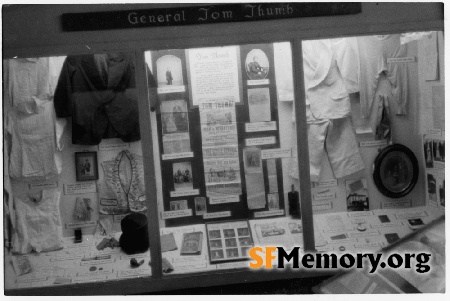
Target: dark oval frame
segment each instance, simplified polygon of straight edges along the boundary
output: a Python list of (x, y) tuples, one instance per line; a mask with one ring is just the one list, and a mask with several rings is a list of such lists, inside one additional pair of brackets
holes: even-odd
[[(405, 196), (409, 194), (414, 188), (418, 180), (419, 168), (417, 159), (413, 152), (407, 147), (401, 144), (394, 144), (388, 146), (379, 152), (374, 162), (373, 178), (376, 186), (381, 193), (386, 196), (392, 198), (400, 198)], [(401, 189), (401, 191), (394, 191), (388, 187), (383, 183), (382, 178), (385, 173), (385, 168), (383, 168), (383, 163), (387, 160), (393, 159), (393, 154), (397, 152), (404, 154), (403, 159), (409, 160), (412, 166), (412, 176), (409, 182), (405, 183), (405, 184)]]

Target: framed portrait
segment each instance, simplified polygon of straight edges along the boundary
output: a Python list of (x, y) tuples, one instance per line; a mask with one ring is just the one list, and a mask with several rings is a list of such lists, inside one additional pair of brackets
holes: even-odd
[(76, 152), (75, 155), (76, 177), (76, 181), (87, 181), (96, 180), (99, 178), (98, 173), (97, 152)]
[(206, 224), (209, 257), (211, 264), (215, 263), (244, 260), (249, 260), (248, 251), (254, 244), (248, 220), (237, 220), (239, 221), (223, 222), (214, 222)]
[(376, 158), (374, 164), (374, 170), (373, 175), (374, 181), (379, 191), (387, 197), (396, 198), (404, 197), (412, 191), (417, 182), (419, 170), (417, 159), (412, 151), (404, 145), (398, 144), (393, 144), (383, 149)]

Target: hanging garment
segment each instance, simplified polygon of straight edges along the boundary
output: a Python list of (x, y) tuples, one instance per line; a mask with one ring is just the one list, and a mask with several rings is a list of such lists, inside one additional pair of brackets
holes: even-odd
[[(359, 171), (365, 167), (360, 154), (355, 134), (350, 117), (337, 119), (317, 121), (316, 123), (310, 123), (307, 125), (308, 129), (308, 143), (310, 167), (310, 177), (312, 182), (318, 182), (320, 178), (322, 162), (324, 153), (326, 153), (335, 178), (341, 178)], [(295, 178), (299, 178), (298, 171), (298, 164), (297, 157), (294, 156), (291, 172), (291, 176)], [(296, 155), (297, 150), (295, 145), (293, 151)], [(307, 112), (309, 111), (307, 106)]]
[[(326, 153), (336, 178), (340, 178), (364, 169), (364, 165), (360, 154), (350, 116), (351, 112), (349, 93), (357, 92), (359, 88), (358, 69), (358, 50), (355, 38), (340, 39), (309, 41), (302, 42), (304, 75), (306, 95), (306, 111), (308, 127), (308, 140), (311, 181), (318, 181), (320, 177), (322, 156)], [(291, 173), (291, 177), (298, 178), (298, 167), (297, 158), (294, 157)], [(294, 145), (294, 154), (298, 153)]]
[(375, 97), (377, 108), (376, 121), (375, 126), (376, 124), (375, 138), (379, 140), (385, 139), (390, 140), (391, 136), (390, 111), (389, 103), (389, 99), (392, 95), (391, 86), (389, 81), (383, 72), (379, 77), (377, 89), (375, 93)]
[(136, 212), (142, 212), (147, 210), (143, 173), (143, 164), (141, 159), (127, 150), (119, 152), (115, 160), (107, 161), (102, 162), (104, 174), (104, 181), (98, 183), (99, 188), (100, 208), (100, 213), (105, 214), (124, 214), (131, 211)]
[(4, 108), (5, 112), (5, 127), (9, 135), (5, 136), (6, 144), (10, 146), (9, 165), (9, 175), (13, 178), (23, 180), (29, 180), (48, 179), (61, 172), (57, 150), (61, 143), (60, 139), (64, 125), (56, 123), (59, 130), (55, 134), (55, 119), (52, 100), (55, 87), (54, 72), (59, 72), (51, 58), (28, 58), (26, 59), (13, 59), (4, 61), (4, 70), (6, 91)]
[(7, 77), (8, 81), (7, 88), (8, 93), (12, 106), (24, 114), (38, 114), (39, 99), (41, 101), (51, 100), (53, 98), (53, 94), (49, 70), (49, 58), (25, 58), (23, 59), (13, 59), (7, 60)]
[(14, 197), (15, 212), (16, 216), (15, 229), (13, 236), (13, 253), (26, 254), (33, 251), (40, 252), (59, 250), (63, 248), (62, 230), (59, 207), (60, 195), (60, 191), (56, 190), (44, 190), (37, 192), (20, 195)]
[(391, 83), (391, 88), (394, 101), (397, 106), (395, 113), (402, 115), (406, 114), (407, 92), (407, 67), (406, 63), (387, 63), (388, 58), (394, 58), (405, 57), (407, 53), (406, 49), (406, 45), (401, 45), (400, 40), (400, 35), (389, 35), (385, 36), (366, 36), (357, 38), (359, 52), (360, 74), (360, 89), (361, 113), (365, 119), (369, 116), (375, 97), (375, 93), (380, 75), (384, 72)]
[(382, 111), (380, 120), (378, 123), (376, 130), (376, 138), (377, 140), (381, 140), (385, 139), (389, 141), (391, 136), (391, 131), (389, 113), (389, 108), (386, 104), (387, 102), (383, 99), (384, 100), (380, 100), (379, 108), (380, 106)]
[(54, 118), (52, 111), (51, 99), (53, 95), (49, 71), (49, 58), (27, 58), (25, 59), (12, 59), (4, 61), (4, 70), (6, 91), (4, 107), (7, 133), (11, 136), (5, 137), (10, 146), (9, 163), (9, 175), (13, 178), (23, 180), (46, 179), (56, 175), (57, 171), (53, 155), (55, 151)]
[(342, 118), (348, 116), (351, 112), (349, 94), (359, 91), (358, 74), (358, 52), (355, 38), (340, 39), (305, 41), (302, 43), (304, 76), (306, 97), (306, 104), (310, 105), (311, 115), (314, 119), (333, 119)]
[(124, 142), (140, 141), (138, 110), (134, 73), (134, 63), (132, 58), (122, 53), (103, 55), (104, 62), (101, 55), (90, 55), (68, 56), (63, 66), (55, 94), (54, 103), (57, 117), (67, 117), (72, 116), (72, 144), (97, 145), (103, 138), (111, 138), (120, 137)]
[(25, 114), (21, 112), (11, 111), (8, 117), (8, 131), (11, 135), (11, 149), (10, 156), (9, 173), (12, 178), (23, 180), (48, 179), (58, 174), (58, 170), (55, 161), (54, 153), (56, 152), (55, 134), (54, 127), (54, 113), (52, 101), (46, 101), (38, 104), (39, 114)]

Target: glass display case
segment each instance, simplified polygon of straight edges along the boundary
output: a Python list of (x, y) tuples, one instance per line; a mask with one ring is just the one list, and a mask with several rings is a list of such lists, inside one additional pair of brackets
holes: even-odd
[(68, 47), (19, 50), (22, 55), (16, 56), (12, 47), (3, 60), (3, 73), (5, 286), (6, 294), (116, 294), (149, 292), (203, 286), (334, 274), (334, 271), (259, 270), (250, 268), (250, 248), (279, 245), (289, 251), (298, 246), (302, 254), (310, 252), (335, 253), (375, 252), (414, 231), (408, 220), (419, 217), (425, 225), (445, 213), (445, 117), (440, 110), (444, 104), (443, 33), (439, 25), (423, 26), (433, 31), (412, 32), (416, 27), (351, 32), (315, 35), (297, 27), (294, 22), (269, 34), (245, 32), (241, 35), (217, 37), (220, 27), (202, 37), (146, 39), (140, 42), (121, 42), (72, 50)]

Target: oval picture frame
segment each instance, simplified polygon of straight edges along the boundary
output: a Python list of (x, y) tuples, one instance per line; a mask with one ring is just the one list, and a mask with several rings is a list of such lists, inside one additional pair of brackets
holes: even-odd
[(415, 186), (418, 180), (419, 168), (417, 159), (413, 152), (407, 147), (401, 144), (392, 144), (380, 151), (374, 162), (373, 178), (376, 186), (381, 193), (386, 196), (392, 198), (400, 198), (409, 194)]

